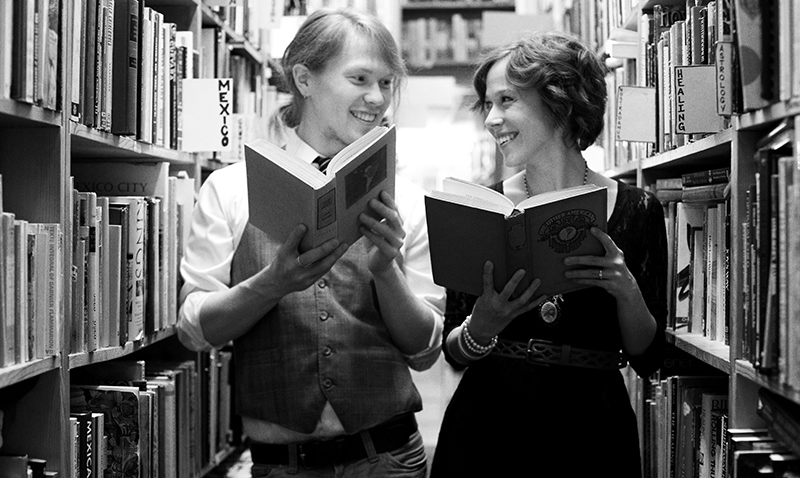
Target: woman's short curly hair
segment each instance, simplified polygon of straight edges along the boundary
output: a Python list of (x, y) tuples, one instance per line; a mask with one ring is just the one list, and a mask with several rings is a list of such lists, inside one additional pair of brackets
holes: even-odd
[(520, 89), (533, 89), (537, 91), (548, 108), (556, 125), (563, 128), (565, 141), (569, 144), (575, 143), (582, 151), (591, 146), (602, 131), (607, 97), (605, 77), (607, 70), (603, 61), (583, 43), (575, 37), (560, 32), (538, 32), (490, 52), (481, 60), (473, 77), (473, 85), (478, 97), (473, 109), (485, 113), (486, 79), (489, 71), (495, 63), (507, 57), (509, 61), (506, 70), (506, 77), (510, 84)]

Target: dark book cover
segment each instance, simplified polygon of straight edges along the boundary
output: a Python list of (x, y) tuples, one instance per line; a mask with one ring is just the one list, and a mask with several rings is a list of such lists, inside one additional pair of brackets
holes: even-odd
[(70, 406), (72, 410), (85, 410), (104, 414), (104, 432), (107, 437), (107, 447), (106, 478), (139, 478), (141, 470), (141, 445), (142, 421), (139, 388), (134, 386), (88, 385), (71, 386)]
[[(591, 185), (557, 191), (560, 197), (548, 201), (549, 194), (536, 196), (528, 200), (544, 199), (542, 203), (526, 207), (526, 201), (515, 206), (501, 194), (488, 188), (458, 180), (459, 185), (470, 188), (475, 195), (481, 187), (484, 194), (498, 196), (498, 207), (504, 200), (506, 205), (492, 210), (477, 203), (468, 204), (470, 192), (452, 193), (436, 191), (425, 198), (433, 277), (436, 283), (451, 289), (479, 296), (483, 290), (483, 273), (485, 261), (494, 263), (494, 285), (499, 292), (518, 269), (525, 269), (526, 274), (515, 293), (520, 294), (537, 277), (542, 283), (536, 293), (550, 295), (564, 293), (586, 287), (567, 279), (563, 274), (567, 269), (563, 262), (566, 257), (577, 255), (600, 255), (604, 253), (603, 245), (588, 231), (592, 225), (606, 231), (606, 189)], [(465, 199), (462, 203), (454, 202)]]
[(112, 99), (112, 112), (111, 132), (120, 135), (136, 135), (138, 123), (138, 102), (139, 38), (139, 0), (115, 0), (113, 26), (114, 35), (113, 46), (113, 62), (114, 84)]

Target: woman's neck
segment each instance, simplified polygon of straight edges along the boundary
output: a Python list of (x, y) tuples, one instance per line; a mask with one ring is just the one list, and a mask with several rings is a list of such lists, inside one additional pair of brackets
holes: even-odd
[(591, 172), (579, 150), (563, 157), (546, 161), (535, 161), (527, 165), (522, 175), (523, 182), (527, 182), (527, 192), (534, 195), (549, 191), (585, 184)]

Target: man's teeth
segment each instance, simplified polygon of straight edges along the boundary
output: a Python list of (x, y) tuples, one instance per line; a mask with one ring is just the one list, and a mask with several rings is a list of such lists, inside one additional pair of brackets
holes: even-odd
[(371, 122), (375, 120), (377, 116), (376, 114), (371, 114), (359, 112), (352, 112), (353, 116), (354, 116), (362, 121)]

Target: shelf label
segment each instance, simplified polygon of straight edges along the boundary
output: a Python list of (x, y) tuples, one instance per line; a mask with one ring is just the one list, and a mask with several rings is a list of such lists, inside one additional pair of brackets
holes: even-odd
[(231, 125), (233, 109), (233, 82), (232, 78), (212, 79), (205, 78), (201, 79), (183, 79), (182, 116), (182, 150), (189, 152), (215, 152), (232, 150), (232, 130)]

